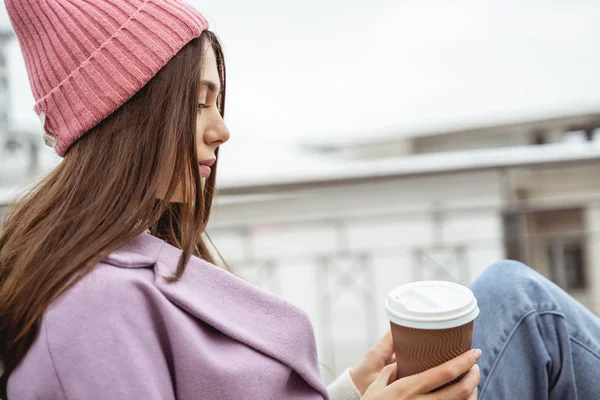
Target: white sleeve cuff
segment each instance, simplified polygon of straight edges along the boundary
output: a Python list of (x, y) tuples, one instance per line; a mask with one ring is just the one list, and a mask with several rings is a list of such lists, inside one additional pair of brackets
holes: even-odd
[(361, 396), (360, 392), (355, 385), (351, 377), (350, 373), (350, 369), (346, 369), (337, 379), (328, 386), (328, 392), (331, 400), (360, 400)]

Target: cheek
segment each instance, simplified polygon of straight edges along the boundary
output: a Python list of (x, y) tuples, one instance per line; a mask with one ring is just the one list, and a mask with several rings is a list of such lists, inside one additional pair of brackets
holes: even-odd
[(195, 135), (196, 133), (196, 140), (198, 144), (202, 144), (204, 142), (203, 139), (205, 129), (205, 125), (201, 118), (198, 118), (196, 125), (196, 130)]

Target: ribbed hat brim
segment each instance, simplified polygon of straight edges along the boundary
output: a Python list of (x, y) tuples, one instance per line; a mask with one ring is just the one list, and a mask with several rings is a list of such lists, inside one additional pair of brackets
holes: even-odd
[(138, 9), (117, 31), (84, 62), (56, 87), (36, 103), (34, 109), (37, 115), (44, 111), (53, 135), (58, 139), (55, 151), (62, 157), (73, 142), (121, 106), (146, 84), (177, 52), (193, 39), (199, 37), (208, 26), (204, 17), (184, 3), (172, 0), (147, 0)]

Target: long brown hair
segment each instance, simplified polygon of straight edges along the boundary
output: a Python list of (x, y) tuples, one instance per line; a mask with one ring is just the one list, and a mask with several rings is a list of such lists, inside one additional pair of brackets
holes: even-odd
[[(213, 33), (206, 31), (200, 37), (190, 42), (146, 85), (121, 107), (74, 143), (60, 164), (25, 195), (11, 206), (0, 234), (0, 354), (5, 361), (4, 390), (7, 377), (27, 352), (34, 339), (43, 314), (51, 302), (80, 279), (109, 254), (127, 243), (146, 229), (183, 250), (176, 272), (170, 279), (175, 280), (182, 275), (190, 258), (194, 255), (214, 263), (211, 244), (205, 233), (214, 192), (216, 163), (209, 178), (202, 183), (197, 166), (196, 129), (203, 49), (210, 45), (215, 51), (222, 89), (218, 99), (218, 109), (224, 115), (225, 93), (225, 68), (223, 54), (218, 40)], [(182, 185), (184, 200), (180, 204), (158, 199), (154, 196), (166, 170), (169, 187), (164, 199), (170, 199), (178, 185)]]

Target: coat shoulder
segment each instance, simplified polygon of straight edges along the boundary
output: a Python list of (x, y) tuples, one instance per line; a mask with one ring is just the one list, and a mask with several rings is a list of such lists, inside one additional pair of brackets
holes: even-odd
[(79, 317), (91, 314), (100, 315), (108, 313), (137, 313), (136, 306), (142, 305), (143, 302), (155, 297), (160, 297), (160, 293), (154, 285), (154, 270), (150, 268), (121, 268), (109, 264), (99, 263), (95, 268), (79, 280), (52, 303), (45, 314), (45, 319), (51, 319), (55, 317), (63, 318), (68, 316)]

